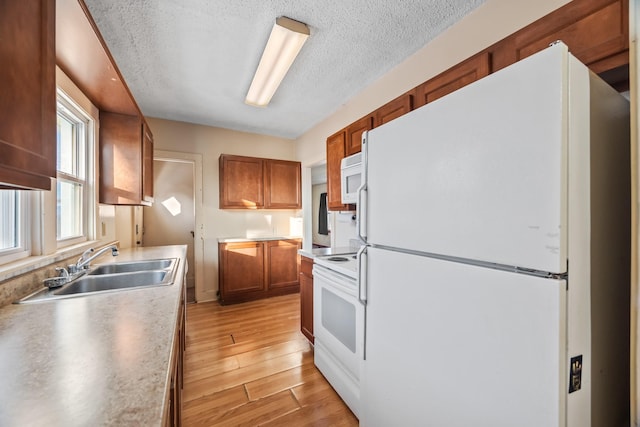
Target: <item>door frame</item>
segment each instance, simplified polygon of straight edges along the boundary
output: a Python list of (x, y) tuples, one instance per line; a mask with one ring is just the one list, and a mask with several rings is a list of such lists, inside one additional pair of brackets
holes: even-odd
[(195, 153), (189, 153), (159, 150), (154, 150), (154, 160), (174, 162), (189, 163), (193, 165), (194, 173), (194, 195), (193, 193), (195, 214), (194, 223), (194, 255), (195, 265), (188, 267), (195, 269), (195, 294), (196, 302), (211, 299), (206, 294), (203, 281), (204, 255), (204, 240), (203, 189), (203, 178), (202, 155)]

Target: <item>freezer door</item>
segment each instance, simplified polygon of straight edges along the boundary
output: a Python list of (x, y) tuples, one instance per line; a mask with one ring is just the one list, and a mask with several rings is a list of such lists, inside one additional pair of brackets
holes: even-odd
[[(368, 243), (560, 273), (566, 272), (567, 129), (565, 124), (568, 77), (566, 46), (558, 44), (369, 132), (365, 146), (367, 184), (365, 218)], [(588, 105), (576, 105), (574, 116), (588, 115)], [(585, 67), (575, 72), (587, 72)]]
[[(565, 355), (566, 294), (564, 281), (546, 279), (377, 249), (369, 247), (366, 322), (366, 358), (363, 364), (360, 420), (362, 426), (533, 427), (564, 426), (568, 378)], [(582, 412), (589, 414), (588, 405)]]

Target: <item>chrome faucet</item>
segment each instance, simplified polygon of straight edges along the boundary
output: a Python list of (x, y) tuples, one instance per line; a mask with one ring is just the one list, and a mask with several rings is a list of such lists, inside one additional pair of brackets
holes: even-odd
[(110, 245), (103, 248), (91, 255), (95, 249), (91, 248), (84, 252), (78, 260), (75, 265), (70, 265), (69, 268), (71, 273), (75, 273), (89, 268), (90, 262), (110, 249), (112, 252), (112, 256), (119, 256), (118, 247), (114, 244), (115, 245)]

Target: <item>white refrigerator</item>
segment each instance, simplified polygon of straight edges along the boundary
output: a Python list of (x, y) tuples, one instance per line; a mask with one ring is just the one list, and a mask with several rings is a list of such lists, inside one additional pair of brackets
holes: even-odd
[(593, 426), (621, 426), (628, 422), (629, 390), (630, 186), (629, 103), (570, 54), (565, 44), (559, 43), (365, 134), (363, 141), (365, 183), (359, 194), (359, 232), (367, 245), (359, 255), (359, 293), (366, 310), (364, 357), (362, 367), (360, 423), (364, 426), (498, 427)]

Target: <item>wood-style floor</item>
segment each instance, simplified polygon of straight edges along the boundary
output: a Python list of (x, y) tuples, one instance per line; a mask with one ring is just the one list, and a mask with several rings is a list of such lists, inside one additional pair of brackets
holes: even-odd
[(295, 294), (252, 302), (221, 307), (217, 302), (187, 304), (187, 341), (184, 371), (183, 408), (183, 426), (357, 426), (359, 422), (313, 364), (313, 349), (300, 332), (299, 295)]

